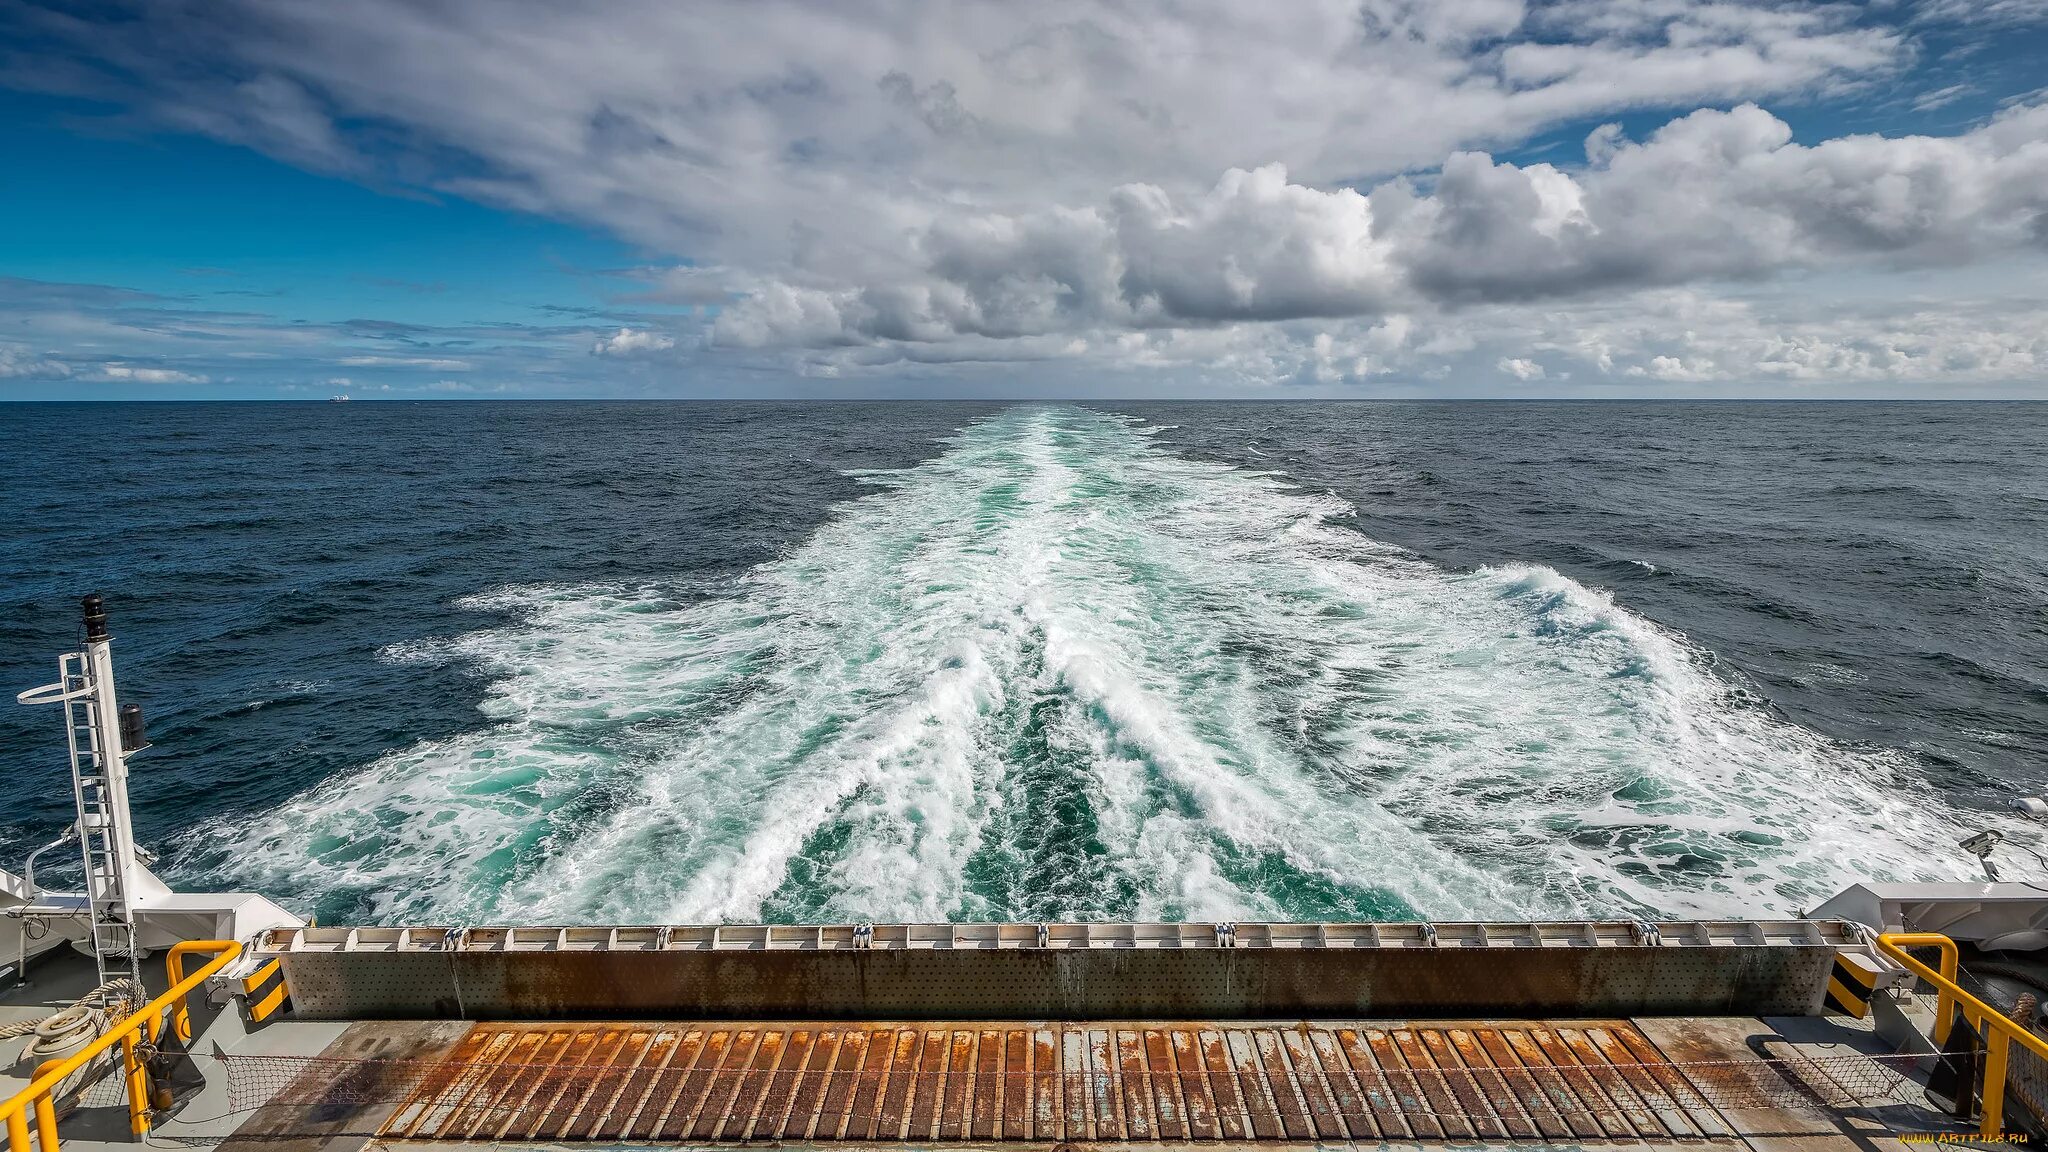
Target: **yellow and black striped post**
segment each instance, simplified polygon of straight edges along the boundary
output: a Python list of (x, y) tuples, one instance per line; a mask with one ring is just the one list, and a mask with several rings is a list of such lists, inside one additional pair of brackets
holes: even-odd
[(288, 1004), (289, 991), (282, 972), (280, 959), (272, 959), (243, 980), (244, 999), (250, 1023), (261, 1023), (277, 1013)]
[(1824, 1005), (1828, 1012), (1861, 1019), (1869, 1014), (1869, 1002), (1879, 979), (1880, 969), (1874, 960), (1864, 953), (1843, 951), (1836, 954), (1828, 982)]

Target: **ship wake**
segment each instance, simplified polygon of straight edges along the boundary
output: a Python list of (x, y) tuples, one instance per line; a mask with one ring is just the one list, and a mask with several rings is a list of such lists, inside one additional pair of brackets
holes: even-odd
[(350, 919), (544, 922), (877, 919), (1456, 919), (1794, 911), (1858, 878), (1956, 878), (1957, 817), (1892, 754), (1848, 748), (1779, 718), (1681, 638), (1545, 567), (1448, 571), (1354, 530), (1347, 505), (1269, 474), (1182, 458), (1159, 448), (1135, 421), (1068, 408), (1015, 409), (962, 430), (934, 460), (883, 474), (804, 543), (708, 598), (658, 588), (523, 587), (476, 597), (510, 624), (388, 653), (395, 660), (473, 660), (489, 678), (484, 722), (467, 734), (401, 749), (267, 812), (218, 820), (187, 837), (180, 858), (210, 883), (249, 885)]

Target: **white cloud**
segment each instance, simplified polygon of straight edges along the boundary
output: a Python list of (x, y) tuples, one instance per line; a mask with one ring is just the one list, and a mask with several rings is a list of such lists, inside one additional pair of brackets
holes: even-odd
[(1631, 308), (1607, 307), (1590, 316), (1582, 309), (1571, 316), (1569, 332), (1560, 318), (1523, 337), (1587, 362), (1612, 377), (1638, 377), (1664, 381), (1809, 384), (1853, 383), (2038, 381), (2048, 374), (2048, 313), (2026, 301), (1962, 300), (1939, 304), (1922, 301), (1848, 308), (1790, 294), (1768, 306), (1679, 291), (1639, 297)]
[(1407, 202), (1375, 192), (1374, 207), (1399, 206), (1389, 234), (1419, 291), (1443, 299), (1539, 299), (1598, 289), (1745, 278), (1872, 257), (1892, 265), (1944, 265), (2030, 248), (2048, 253), (2048, 106), (2018, 108), (1974, 131), (1951, 137), (1845, 137), (1810, 146), (1794, 144), (1787, 124), (1753, 105), (1726, 112), (1700, 111), (1669, 123), (1641, 144), (1618, 142), (1600, 165), (1574, 176), (1542, 164), (1521, 168), (1475, 153), (1456, 153), (1446, 162), (1432, 195)]
[(209, 377), (179, 370), (150, 367), (141, 367), (116, 363), (107, 363), (100, 368), (100, 377), (108, 381), (154, 384), (201, 384), (209, 382)]
[(1428, 195), (1395, 180), (1364, 195), (1347, 188), (1321, 190), (1291, 182), (1279, 165), (1230, 172), (1204, 194), (1178, 199), (1154, 185), (1125, 185), (1098, 205), (1012, 215), (958, 212), (912, 237), (897, 278), (854, 288), (766, 283), (719, 316), (714, 331), (721, 344), (744, 347), (937, 340), (1328, 317), (1369, 317), (1434, 305), (1573, 298), (1597, 291), (1753, 279), (1791, 270), (1845, 265), (1942, 266), (2029, 249), (2048, 253), (2048, 106), (2018, 108), (1975, 130), (1955, 137), (1846, 137), (1811, 146), (1796, 145), (1785, 122), (1752, 105), (1679, 117), (1639, 144), (1602, 128), (1588, 142), (1597, 164), (1575, 174), (1544, 163), (1518, 167), (1476, 152), (1452, 154)]
[(1973, 85), (1966, 83), (1959, 83), (1921, 93), (1910, 100), (1910, 106), (1914, 111), (1929, 112), (1957, 102), (1978, 91)]
[(650, 331), (621, 327), (615, 334), (599, 339), (591, 348), (592, 355), (611, 356), (630, 356), (669, 351), (677, 345), (673, 338)]
[(1859, 22), (1846, 7), (1735, 0), (1706, 6), (1584, 0), (1528, 9), (1518, 0), (1298, 0), (1278, 6), (1219, 0), (1140, 0), (1113, 7), (1073, 0), (850, 7), (825, 0), (764, 0), (737, 8), (642, 0), (524, 5), (510, 11), (486, 0), (366, 0), (341, 7), (228, 0), (196, 8), (139, 8), (130, 18), (103, 21), (29, 11), (18, 18), (94, 63), (65, 75), (183, 126), (304, 163), (589, 221), (655, 249), (803, 284), (813, 275), (852, 285), (907, 256), (899, 242), (962, 205), (1012, 216), (1056, 204), (1084, 204), (1123, 184), (1154, 184), (1179, 202), (1228, 172), (1278, 163), (1310, 188), (1433, 166), (1456, 149), (1511, 141), (1577, 119), (1655, 105), (1695, 105), (1828, 89), (1896, 67), (1911, 55), (1904, 33)]
[[(999, 358), (1027, 359), (1053, 395), (1095, 386), (1140, 387), (1151, 376), (1165, 389), (1315, 388), (1405, 394), (1419, 390), (1493, 394), (1539, 382), (1548, 394), (1628, 395), (1676, 389), (1691, 394), (1750, 394), (1818, 389), (1977, 386), (2004, 388), (2048, 378), (2048, 314), (2027, 295), (1845, 304), (1799, 283), (1746, 300), (1729, 300), (1698, 289), (1656, 289), (1606, 301), (1574, 301), (1565, 306), (1500, 303), (1363, 321), (1248, 323), (1124, 333), (1087, 339), (1084, 359), (1074, 362), (1070, 338), (966, 339), (937, 344), (883, 344), (822, 349), (802, 354), (801, 372), (850, 378)], [(1938, 285), (1969, 284), (1973, 273), (1959, 269)], [(1071, 362), (1080, 375), (1060, 375)]]
[(1104, 325), (1144, 328), (1227, 320), (1359, 315), (1379, 309), (1399, 280), (1386, 246), (1375, 241), (1368, 199), (1348, 188), (1327, 193), (1289, 182), (1284, 168), (1271, 165), (1252, 171), (1233, 169), (1205, 193), (1179, 201), (1158, 186), (1137, 184), (1117, 188), (1105, 205), (1021, 215), (966, 214), (940, 219), (909, 243), (924, 267), (914, 278), (838, 291), (776, 282), (762, 286), (719, 316), (713, 331), (721, 343), (748, 347), (779, 343), (825, 345), (878, 340), (936, 341), (961, 334), (1001, 338)]
[(1916, 15), (1916, 22), (1923, 24), (1953, 23), (2007, 25), (2048, 21), (2048, 0), (1921, 0)]
[(348, 367), (374, 367), (419, 369), (433, 371), (469, 371), (474, 367), (469, 361), (451, 358), (387, 356), (383, 355), (354, 355), (342, 357), (338, 362)]
[[(1833, 320), (1823, 299), (1804, 312), (1723, 300), (1791, 278), (1844, 278), (2036, 259), (2048, 248), (2048, 107), (2023, 107), (1951, 137), (1859, 136), (1794, 144), (1788, 125), (1750, 101), (1844, 97), (1899, 77), (1935, 24), (2034, 19), (2043, 0), (1880, 8), (1758, 0), (1553, 0), (1308, 0), (1259, 6), (1220, 0), (855, 6), (820, 0), (758, 0), (741, 8), (631, 0), (512, 7), (478, 0), (371, 0), (340, 7), (224, 0), (108, 21), (27, 8), (8, 17), (79, 57), (63, 82), (181, 128), (252, 146), (301, 165), (598, 225), (675, 264), (628, 270), (640, 289), (617, 300), (689, 308), (690, 317), (606, 313), (607, 336), (579, 326), (530, 341), (592, 377), (641, 375), (630, 358), (677, 350), (826, 376), (1012, 361), (1209, 372), (1248, 381), (1357, 385), (1434, 376), (1691, 384), (1762, 378), (1974, 379), (2040, 369), (2025, 309), (1977, 319), (1943, 302)], [(1662, 109), (1670, 123), (1635, 142), (1611, 123), (1586, 138), (1583, 159), (1496, 161), (1546, 131)], [(469, 358), (331, 353), (323, 362), (388, 378), (473, 371)], [(539, 380), (540, 368), (504, 375), (495, 353), (476, 352), (491, 380)], [(397, 346), (470, 352), (490, 338)], [(52, 85), (16, 59), (10, 83)], [(1966, 94), (1945, 88), (1918, 97), (1924, 110)], [(149, 348), (94, 343), (122, 355), (162, 362)]]
[(46, 380), (68, 378), (71, 374), (70, 366), (60, 361), (38, 356), (29, 348), (16, 344), (0, 344), (0, 380), (11, 379), (33, 379)]

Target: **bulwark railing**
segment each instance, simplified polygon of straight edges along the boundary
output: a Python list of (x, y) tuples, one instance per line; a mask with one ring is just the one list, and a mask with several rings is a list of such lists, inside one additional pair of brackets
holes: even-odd
[[(32, 1116), (35, 1142), (42, 1152), (57, 1152), (59, 1147), (54, 1092), (72, 1074), (118, 1046), (121, 1051), (123, 1080), (132, 1134), (139, 1138), (149, 1130), (150, 1093), (143, 1049), (157, 1041), (167, 1025), (180, 1040), (190, 1040), (191, 1030), (187, 1001), (189, 994), (240, 956), (242, 945), (231, 940), (187, 941), (174, 946), (166, 959), (170, 988), (73, 1055), (40, 1066), (30, 1085), (0, 1106), (0, 1114), (7, 1126), (10, 1152), (30, 1152)], [(187, 956), (213, 952), (211, 960), (189, 975), (183, 971)]]
[[(2044, 1061), (2048, 1061), (2048, 1042), (2035, 1035), (2028, 1026), (2017, 1023), (1958, 984), (1959, 949), (1952, 939), (1939, 933), (1891, 933), (1878, 936), (1877, 946), (1883, 954), (1937, 989), (1937, 1011), (1933, 1038), (1937, 1046), (1946, 1046), (1955, 1021), (1959, 1020), (1976, 1032), (1985, 1049), (1982, 1079), (1980, 1134), (1987, 1139), (1999, 1138), (2005, 1130), (2004, 1117), (2011, 1044), (2016, 1041)], [(1939, 969), (1911, 955), (1908, 949), (1933, 948), (1939, 951)], [(1970, 1085), (1965, 1084), (1958, 1090), (1967, 1094)]]
[(260, 958), (281, 960), (296, 1019), (407, 1018), (422, 1019), (1198, 1019), (1529, 1016), (1808, 1015), (1821, 1012), (1830, 969), (1840, 951), (1867, 947), (1854, 929), (1840, 921), (1622, 921), (1503, 923), (1067, 923), (616, 926), (428, 926), (292, 928), (269, 931), (254, 946)]

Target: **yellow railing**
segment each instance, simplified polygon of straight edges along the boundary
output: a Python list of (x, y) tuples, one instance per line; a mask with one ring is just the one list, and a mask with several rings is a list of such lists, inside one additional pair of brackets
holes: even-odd
[[(1892, 933), (1879, 936), (1877, 944), (1880, 951), (1935, 987), (1938, 994), (1934, 1041), (1945, 1046), (1956, 1014), (1983, 1039), (1985, 1050), (1980, 1131), (1985, 1138), (1999, 1137), (2004, 1130), (2004, 1100), (2010, 1044), (2015, 1039), (2041, 1059), (2048, 1062), (2048, 1042), (2035, 1035), (2026, 1025), (2015, 1023), (1993, 1007), (1964, 990), (1957, 981), (1960, 954), (1954, 941), (1938, 933)], [(1939, 971), (1907, 953), (1907, 948), (1938, 948), (1941, 954)], [(1958, 1091), (1966, 1094), (1971, 1088), (1965, 1083)]]
[[(40, 1152), (59, 1152), (53, 1090), (67, 1077), (118, 1044), (121, 1050), (131, 1132), (140, 1138), (149, 1127), (147, 1077), (140, 1051), (142, 1044), (158, 1039), (168, 1010), (175, 1035), (189, 1042), (192, 1028), (186, 1002), (190, 992), (231, 963), (241, 953), (241, 945), (233, 941), (187, 941), (171, 948), (167, 961), (170, 988), (72, 1056), (42, 1064), (28, 1087), (0, 1106), (7, 1127), (10, 1152), (30, 1152), (29, 1118), (32, 1112)], [(216, 953), (212, 959), (187, 977), (183, 970), (186, 956), (204, 952)]]

